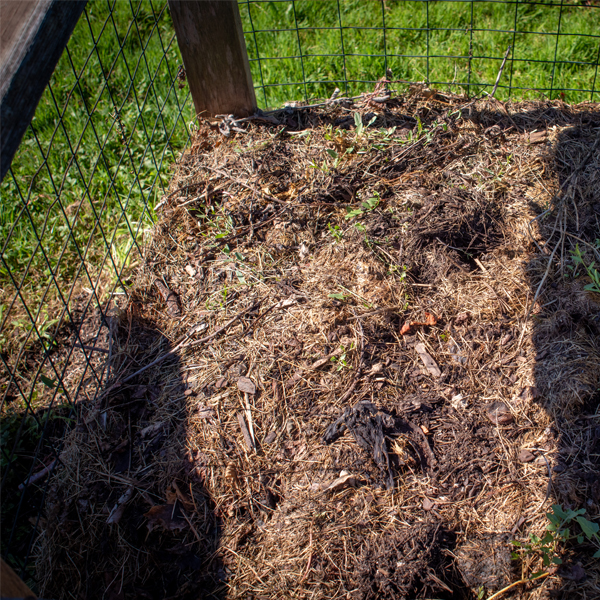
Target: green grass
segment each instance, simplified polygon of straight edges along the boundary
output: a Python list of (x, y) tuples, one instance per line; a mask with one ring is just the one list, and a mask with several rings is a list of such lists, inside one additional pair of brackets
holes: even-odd
[[(337, 0), (292, 0), (281, 2), (239, 2), (258, 101), (262, 106), (277, 106), (287, 101), (330, 96), (337, 84), (331, 83), (292, 84), (305, 81), (321, 82), (351, 80), (376, 80), (385, 75), (385, 66), (391, 68), (395, 79), (410, 81), (429, 81), (438, 88), (475, 94), (485, 89), (491, 91), (508, 45), (514, 46), (500, 84), (525, 89), (512, 91), (512, 98), (541, 97), (539, 89), (548, 89), (544, 96), (574, 102), (593, 99), (591, 92), (568, 91), (568, 89), (591, 90), (596, 76), (600, 37), (600, 4), (596, 2), (571, 2), (580, 5), (561, 8), (558, 1), (548, 2), (543, 6), (526, 2), (509, 4), (482, 1), (470, 2), (427, 2), (386, 0), (382, 14), (382, 3), (374, 0), (339, 0), (339, 15)], [(351, 83), (348, 88), (338, 83), (343, 92), (354, 94), (372, 89), (372, 84)], [(558, 64), (553, 68), (555, 53), (558, 60), (594, 63), (587, 65)], [(600, 100), (600, 76), (595, 82), (594, 102)], [(499, 99), (509, 98), (508, 90), (500, 88), (496, 94)], [(304, 29), (312, 27), (335, 27), (333, 31)], [(573, 35), (556, 36), (560, 17), (560, 32)], [(299, 57), (301, 49), (303, 58), (263, 59), (277, 57)], [(460, 85), (450, 86), (435, 82), (453, 82)], [(263, 32), (258, 30), (281, 30), (288, 28), (294, 30)], [(378, 29), (351, 29), (355, 27), (372, 27)], [(317, 54), (338, 55), (317, 58)], [(285, 84), (280, 87), (267, 87), (271, 84)], [(469, 51), (473, 56), (469, 71)], [(380, 57), (356, 56), (360, 54), (375, 55)], [(382, 28), (385, 19), (385, 39)], [(340, 21), (344, 29), (340, 35)], [(501, 30), (493, 32), (481, 29)]]
[[(87, 6), (39, 104), (33, 120), (12, 163), (11, 171), (1, 184), (0, 233), (2, 244), (8, 239), (0, 264), (1, 312), (8, 318), (3, 329), (6, 344), (7, 329), (26, 334), (32, 324), (20, 301), (11, 310), (7, 310), (16, 285), (23, 281), (22, 294), (40, 332), (51, 337), (58, 322), (57, 309), (68, 296), (75, 281), (92, 290), (101, 274), (115, 282), (115, 274), (124, 268), (132, 244), (151, 223), (152, 207), (170, 179), (169, 167), (187, 141), (185, 122), (191, 120), (190, 102), (180, 118), (180, 111), (188, 90), (172, 85), (181, 61), (165, 0), (136, 2), (92, 0)], [(124, 40), (122, 54), (118, 52), (120, 40)]]

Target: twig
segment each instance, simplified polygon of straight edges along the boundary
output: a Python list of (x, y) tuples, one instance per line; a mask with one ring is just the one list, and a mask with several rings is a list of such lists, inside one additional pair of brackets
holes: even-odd
[(490, 95), (491, 98), (493, 98), (497, 90), (507, 59), (512, 47), (509, 45), (506, 52), (495, 82), (492, 92)]
[(541, 456), (543, 457), (547, 467), (548, 471), (548, 483), (545, 497), (543, 501), (540, 505), (535, 512), (541, 510), (547, 501), (550, 495), (551, 490), (552, 474), (550, 465), (548, 460), (545, 454), (545, 450), (538, 448), (531, 448), (536, 451), (541, 452)]
[(488, 600), (494, 600), (499, 597), (506, 592), (515, 587), (519, 585), (537, 580), (545, 577), (551, 574), (548, 572), (544, 572), (536, 577), (528, 578), (524, 578), (518, 581), (513, 583), (506, 587), (498, 591), (488, 598)]
[(34, 474), (18, 486), (19, 491), (23, 491), (27, 486), (36, 482), (46, 477), (53, 468), (56, 462), (56, 458), (48, 465), (41, 470)]
[(176, 189), (176, 190), (165, 197), (154, 207), (155, 212), (156, 211), (168, 202), (171, 198), (180, 193), (184, 191), (188, 191), (191, 189), (196, 188), (200, 186), (206, 182), (198, 182), (186, 185)]
[(241, 411), (237, 414), (238, 422), (240, 425), (240, 429), (242, 430), (242, 434), (246, 443), (246, 445), (250, 451), (255, 450), (254, 442), (248, 430), (248, 425), (246, 425), (246, 421), (244, 419), (244, 415)]

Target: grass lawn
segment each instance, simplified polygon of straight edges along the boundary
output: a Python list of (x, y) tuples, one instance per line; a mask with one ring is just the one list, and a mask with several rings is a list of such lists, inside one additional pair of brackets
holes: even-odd
[[(541, 3), (521, 2), (448, 2), (349, 0), (289, 0), (278, 2), (239, 2), (258, 101), (263, 106), (277, 106), (286, 101), (330, 96), (337, 84), (344, 93), (355, 94), (372, 88), (372, 84), (360, 82), (380, 79), (390, 67), (396, 80), (430, 82), (440, 89), (448, 88), (448, 82), (455, 83), (451, 91), (460, 92), (459, 86), (473, 94), (493, 86), (504, 55), (509, 46), (513, 47), (500, 85), (513, 87), (512, 98), (540, 97), (540, 93), (531, 89), (546, 89), (545, 96), (572, 102), (600, 99), (600, 81), (597, 77), (600, 35), (600, 3), (583, 1), (561, 8), (559, 1)], [(509, 89), (500, 87), (497, 98), (509, 98)], [(574, 62), (553, 64), (555, 57), (559, 61)], [(560, 23), (561, 36), (557, 38)]]
[[(169, 167), (189, 138), (186, 123), (192, 119), (191, 101), (183, 108), (188, 88), (180, 89), (176, 80), (178, 65), (181, 61), (166, 0), (136, 2), (97, 0), (89, 2), (38, 106), (36, 114), (1, 186), (0, 235), (3, 246), (0, 267), (0, 314), (3, 320), (1, 347), (21, 341), (28, 334), (33, 319), (40, 334), (50, 339), (61, 318), (59, 310), (78, 290), (71, 287), (76, 280), (85, 288), (96, 289), (101, 272), (113, 274), (107, 292), (124, 266), (133, 243), (151, 222), (152, 206), (169, 181)], [(11, 310), (11, 301), (18, 285), (29, 310), (28, 315), (20, 298)], [(17, 331), (17, 337), (8, 336), (7, 330)]]

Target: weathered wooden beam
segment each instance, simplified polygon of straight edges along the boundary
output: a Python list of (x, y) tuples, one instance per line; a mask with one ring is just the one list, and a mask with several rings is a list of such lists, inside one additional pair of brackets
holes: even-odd
[(0, 558), (0, 565), (1, 569), (0, 574), (0, 598), (21, 598), (35, 600), (36, 597), (29, 588), (3, 559)]
[(248, 116), (256, 111), (256, 101), (238, 6), (236, 0), (169, 0), (169, 6), (183, 60), (189, 86), (197, 115), (212, 116), (219, 114), (233, 114), (237, 116)]
[(0, 125), (1, 132), (0, 157), (0, 180), (4, 177), (26, 129), (34, 115), (36, 107), (60, 57), (88, 0), (27, 0), (11, 1), (1, 0), (0, 5)]

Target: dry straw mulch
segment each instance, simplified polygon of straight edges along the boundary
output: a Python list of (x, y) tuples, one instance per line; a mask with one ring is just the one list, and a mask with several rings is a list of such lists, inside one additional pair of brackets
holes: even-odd
[[(310, 109), (294, 108), (243, 124), (245, 131), (223, 137), (215, 124), (202, 121), (192, 146), (178, 165), (169, 197), (164, 199), (143, 266), (113, 342), (113, 382), (95, 406), (81, 406), (81, 422), (66, 443), (52, 488), (37, 550), (38, 573), (43, 595), (64, 598), (469, 598), (486, 597), (542, 568), (537, 552), (512, 561), (510, 540), (544, 532), (551, 503), (585, 509), (591, 521), (599, 517), (600, 296), (583, 288), (591, 281), (572, 255), (578, 246), (587, 265), (598, 259), (600, 204), (600, 113), (597, 106), (550, 103), (503, 104), (490, 98), (471, 103), (455, 96), (418, 91), (380, 104), (367, 98)], [(600, 597), (598, 563), (589, 544), (572, 544), (560, 547), (563, 564), (534, 582), (524, 582), (502, 595), (534, 599)]]

